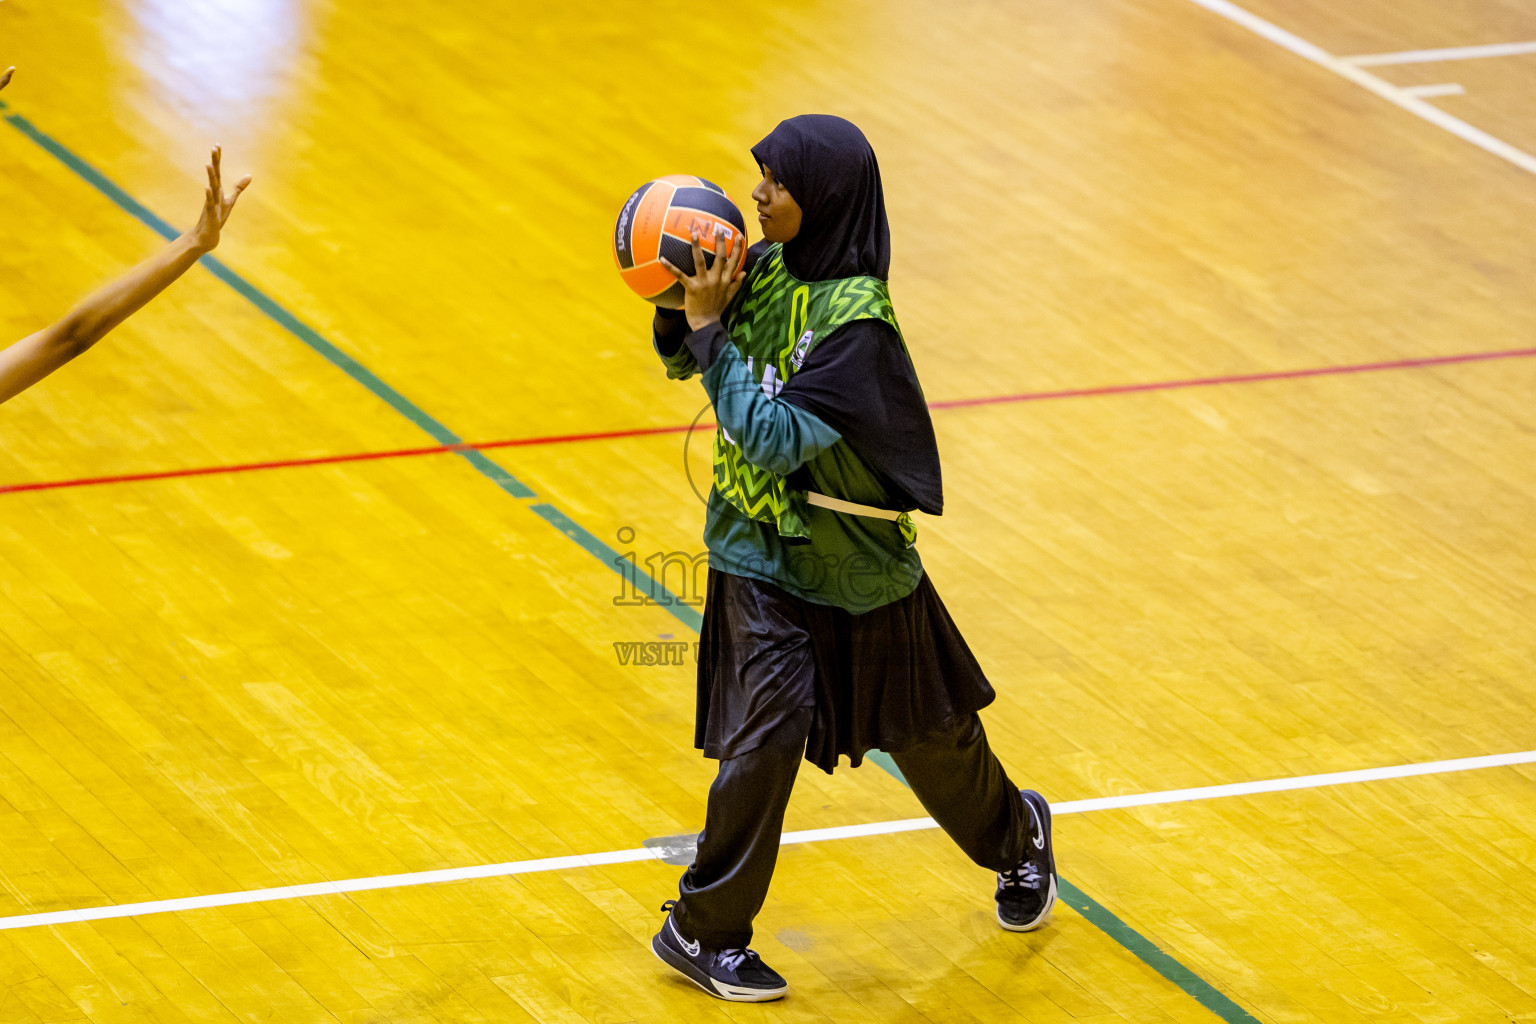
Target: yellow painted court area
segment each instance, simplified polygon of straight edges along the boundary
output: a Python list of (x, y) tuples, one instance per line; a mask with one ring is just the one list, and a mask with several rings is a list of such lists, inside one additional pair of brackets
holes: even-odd
[[(693, 642), (696, 609), (627, 603), (613, 557), (699, 553), (708, 449), (675, 430), (710, 412), (697, 382), (669, 382), (649, 345), (648, 312), (614, 273), (609, 237), (620, 202), (645, 179), (680, 171), (718, 180), (749, 213), (757, 170), (747, 150), (785, 116), (831, 111), (859, 123), (879, 156), (892, 228), (892, 294), (940, 435), (947, 512), (918, 520), (924, 563), (1000, 695), (983, 719), (1012, 777), (1060, 802), (1536, 750), (1536, 171), (1529, 107), (1536, 53), (1368, 65), (1383, 92), (1264, 34), (1266, 24), (1332, 58), (1536, 41), (1536, 10), (1520, 2), (1127, 0), (698, 4), (382, 4), (345, 0), (6, 0), (0, 7), (0, 67), (17, 64), (0, 122), (0, 345), (37, 329), (161, 240), (86, 176), (93, 170), (179, 230), (196, 215), (207, 146), (223, 144), (225, 171), (255, 175), (215, 255), (253, 290), (375, 375), (366, 387), (222, 278), (200, 267), (76, 363), (0, 409), (0, 1022), (280, 1021), (799, 1022), (1536, 1023), (1536, 767), (1527, 763), (1060, 816), (1059, 870), (1098, 910), (1059, 902), (1051, 926), (1023, 936), (996, 927), (991, 878), (930, 829), (786, 845), (753, 943), (792, 985), (784, 1002), (747, 1007), (712, 1001), (658, 964), (647, 947), (681, 868), (645, 858), (457, 880), (37, 924), (28, 915), (618, 851), (700, 829), (713, 765), (692, 749), (694, 665), (623, 664), (617, 644)], [(924, 813), (900, 782), (872, 763), (828, 777), (804, 766), (785, 827), (801, 830), (901, 821)], [(469, 457), (444, 453), (24, 490), (26, 485), (433, 447), (423, 416), (463, 441), (535, 440)], [(1504, 156), (1435, 120), (1435, 110), (1513, 150)], [(1416, 100), (1408, 89), (1447, 83), (1465, 91)], [(421, 412), (415, 421), (380, 396), (386, 385)]]

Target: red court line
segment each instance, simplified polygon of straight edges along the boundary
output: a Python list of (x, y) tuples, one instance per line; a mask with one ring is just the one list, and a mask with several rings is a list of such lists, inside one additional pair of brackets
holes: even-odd
[[(477, 443), (468, 443), (247, 463), (195, 468), (6, 485), (0, 485), (0, 493), (47, 490), (117, 483), (147, 481), (286, 468), (303, 467), (512, 447), (530, 446), (686, 432), (690, 426), (666, 426), (577, 434), (555, 435)], [(713, 429), (714, 423), (700, 423), (699, 428)]]
[[(500, 448), (536, 446), (687, 432), (694, 428), (711, 430), (714, 423), (694, 424), (558, 435), (348, 454), (20, 484), (0, 485), (0, 493), (44, 490), (334, 464)], [(1269, 372), (1038, 392), (930, 402), (930, 409), (939, 410), (1071, 398), (1094, 397), (1246, 383), (1253, 383), (1536, 357), (1536, 347)]]
[(947, 409), (1065, 398), (1090, 397), (1244, 383), (1251, 383), (1350, 374), (1531, 357), (1536, 355), (1536, 347), (1463, 354), (1268, 372), (1066, 390), (951, 400), (930, 403), (930, 409)]

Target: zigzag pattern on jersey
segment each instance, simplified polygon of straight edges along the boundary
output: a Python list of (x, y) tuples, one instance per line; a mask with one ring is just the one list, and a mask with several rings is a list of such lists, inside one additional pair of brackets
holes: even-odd
[(762, 255), (742, 290), (741, 302), (725, 316), (725, 326), (742, 355), (747, 355), (752, 347), (753, 328), (760, 310), (781, 300), (795, 284), (781, 258), (781, 246), (774, 245)]
[(784, 486), (782, 477), (754, 466), (745, 460), (737, 446), (728, 444), (718, 431), (715, 440), (715, 488), (728, 500), (748, 517), (758, 521), (775, 522), (784, 504)]
[(795, 283), (782, 259), (782, 246), (776, 245), (769, 247), (761, 256), (744, 288), (745, 296), (734, 319), (745, 321), (751, 321), (763, 307), (776, 301)]
[(840, 281), (827, 300), (831, 320), (836, 326), (864, 317), (882, 319), (896, 327), (894, 311), (881, 282), (873, 278), (852, 278)]
[[(805, 330), (811, 331), (801, 363), (818, 341), (845, 323), (862, 318), (883, 319), (900, 333), (884, 282), (869, 277), (823, 282), (800, 282), (789, 273), (782, 258), (782, 246), (775, 244), (761, 255), (743, 288), (739, 301), (723, 318), (732, 341), (759, 387), (770, 365), (781, 385), (798, 369), (790, 362)], [(784, 477), (751, 464), (722, 428), (717, 428), (713, 452), (714, 488), (737, 509), (754, 520), (775, 523), (781, 536), (807, 537), (803, 516), (805, 501), (802, 493), (789, 489)]]

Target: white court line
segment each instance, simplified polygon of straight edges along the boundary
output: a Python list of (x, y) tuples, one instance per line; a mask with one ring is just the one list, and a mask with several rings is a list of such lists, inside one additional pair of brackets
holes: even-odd
[[(316, 883), (208, 895), (22, 915), (0, 918), (0, 930), (6, 930), (230, 906), (269, 901), (336, 895), (370, 890), (424, 885), (660, 859), (665, 850), (641, 848)], [(1267, 780), (1061, 802), (1050, 805), (1055, 815), (1194, 801), (1536, 763), (1536, 750)], [(928, 817), (784, 833), (780, 842), (788, 845), (925, 830), (937, 827), (933, 819)]]
[(1241, 26), (1268, 40), (1357, 84), (1409, 112), (1531, 173), (1536, 173), (1536, 157), (1517, 148), (1445, 112), (1349, 62), (1225, 0), (1190, 0), (1196, 4)]
[(1448, 48), (1350, 56), (1339, 59), (1355, 66), (1377, 66), (1500, 57), (1536, 53), (1536, 42), (1520, 42)]
[(1454, 83), (1445, 83), (1441, 84), (1429, 84), (1403, 87), (1403, 91), (1408, 95), (1420, 98), (1429, 98), (1454, 95), (1464, 95), (1466, 91), (1462, 85)]

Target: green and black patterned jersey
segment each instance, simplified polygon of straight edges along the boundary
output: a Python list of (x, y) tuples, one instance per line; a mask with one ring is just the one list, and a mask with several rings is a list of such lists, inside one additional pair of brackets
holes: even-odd
[[(782, 246), (773, 244), (759, 257), (724, 323), (732, 343), (745, 361), (747, 373), (766, 396), (773, 399), (801, 366), (817, 343), (845, 324), (858, 319), (882, 319), (900, 334), (885, 282), (868, 276), (805, 284), (792, 277), (782, 261)], [(805, 492), (788, 484), (789, 465), (754, 466), (723, 424), (717, 427), (713, 448), (714, 488), (739, 511), (751, 519), (775, 524), (782, 537), (806, 538)], [(910, 529), (910, 518), (902, 521)]]
[[(835, 512), (806, 502), (807, 490), (878, 509), (910, 508), (824, 419), (778, 397), (821, 343), (843, 344), (839, 329), (854, 331), (861, 344), (893, 345), (910, 380), (910, 367), (885, 282), (871, 276), (802, 283), (788, 273), (776, 244), (760, 253), (723, 324), (704, 328), (669, 356), (657, 340), (671, 377), (688, 377), (699, 368), (692, 352), (719, 349), (702, 376), (718, 422), (713, 448), (713, 481), (704, 533), (712, 568), (766, 580), (808, 600), (861, 612), (908, 595), (922, 577), (911, 520), (904, 511), (898, 521)], [(859, 321), (883, 323), (878, 332)]]

